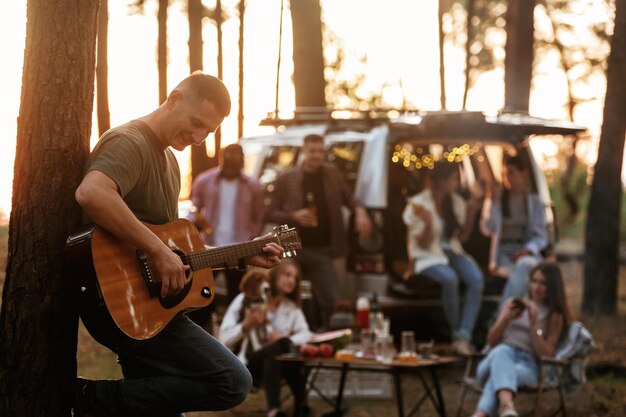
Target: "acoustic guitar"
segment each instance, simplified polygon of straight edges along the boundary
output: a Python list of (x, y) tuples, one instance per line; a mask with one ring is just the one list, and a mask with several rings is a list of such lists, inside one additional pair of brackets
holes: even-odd
[(84, 323), (94, 338), (102, 343), (120, 340), (119, 330), (132, 339), (142, 340), (154, 337), (180, 312), (200, 308), (210, 304), (214, 297), (214, 282), (211, 268), (221, 268), (225, 264), (237, 263), (239, 259), (263, 253), (262, 249), (267, 243), (274, 242), (283, 247), (287, 257), (302, 247), (297, 232), (285, 225), (274, 228), (273, 234), (243, 243), (207, 249), (194, 225), (186, 219), (178, 219), (163, 225), (145, 225), (179, 256), (184, 264), (189, 266), (185, 287), (176, 296), (160, 297), (161, 285), (153, 274), (151, 262), (144, 252), (135, 248), (96, 225), (92, 225), (69, 237), (66, 242), (66, 252), (67, 270), (73, 278), (79, 312)]

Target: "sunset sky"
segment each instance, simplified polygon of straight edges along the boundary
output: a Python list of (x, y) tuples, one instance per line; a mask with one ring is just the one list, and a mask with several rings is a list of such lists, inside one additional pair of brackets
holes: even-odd
[[(403, 95), (417, 108), (425, 110), (439, 110), (438, 53), (436, 18), (437, 14), (437, 0), (321, 0), (324, 18), (329, 28), (343, 39), (347, 52), (354, 56), (367, 54), (367, 65), (356, 70), (367, 75), (365, 88), (382, 93), (390, 105), (401, 105)], [(109, 39), (109, 93), (112, 126), (149, 113), (158, 103), (156, 63), (156, 1), (147, 1), (145, 15), (130, 15), (126, 1), (110, 2)], [(246, 14), (245, 97), (245, 136), (269, 131), (258, 126), (258, 122), (274, 107), (280, 0), (249, 0)], [(0, 55), (3, 61), (0, 71), (2, 98), (0, 102), (0, 209), (5, 218), (10, 210), (11, 185), (15, 152), (16, 120), (18, 115), (26, 19), (26, 0), (13, 0), (4, 4), (0, 20)], [(553, 118), (565, 118), (563, 80), (553, 57), (548, 56), (542, 64), (543, 70), (535, 77), (531, 105), (531, 114)], [(169, 10), (168, 33), (169, 56), (168, 81), (170, 89), (189, 73), (187, 53), (188, 25), (183, 2), (173, 2)], [(224, 23), (224, 79), (233, 97), (237, 96), (238, 25), (235, 0), (222, 0), (223, 7), (234, 17)], [(475, 110), (497, 111), (503, 104), (502, 71), (492, 71), (481, 78), (469, 97), (469, 108)], [(464, 52), (451, 46), (446, 48), (447, 90), (450, 109), (460, 109), (462, 96)], [(283, 54), (280, 90), (280, 107), (284, 110), (293, 110), (290, 13), (285, 0)], [(206, 21), (204, 29), (205, 53), (205, 72), (216, 74), (215, 27)], [(578, 121), (597, 133), (602, 108), (595, 102), (582, 109), (585, 116)], [(223, 143), (236, 141), (236, 102), (235, 107), (223, 126)], [(187, 154), (179, 154), (183, 172), (187, 169)], [(595, 157), (594, 146), (583, 152), (591, 158)], [(555, 152), (554, 147), (545, 146), (546, 153)], [(595, 88), (603, 89), (602, 80), (598, 80)], [(205, 2), (210, 8), (215, 2)], [(358, 19), (353, 15), (358, 8)], [(93, 130), (98, 130), (94, 119)], [(98, 138), (94, 133), (92, 143)]]

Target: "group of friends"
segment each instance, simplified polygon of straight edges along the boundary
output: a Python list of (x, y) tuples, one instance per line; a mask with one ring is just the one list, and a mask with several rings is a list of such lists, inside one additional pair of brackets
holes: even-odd
[[(340, 207), (347, 206), (354, 214), (356, 234), (365, 239), (371, 232), (372, 225), (366, 211), (353, 196), (339, 169), (327, 163), (323, 137), (311, 134), (304, 139), (302, 163), (278, 176), (269, 207), (263, 204), (263, 189), (257, 181), (243, 173), (244, 156), (240, 145), (230, 145), (222, 151), (220, 166), (197, 177), (192, 188), (192, 200), (198, 216), (194, 219), (208, 245), (219, 246), (250, 240), (261, 234), (264, 222), (294, 224), (301, 235), (303, 247), (295, 261), (283, 259), (283, 249), (276, 243), (265, 244), (262, 255), (248, 256), (245, 263), (258, 268), (243, 274), (234, 267), (227, 270), (231, 301), (216, 339), (182, 313), (178, 315), (157, 335), (144, 341), (121, 337), (106, 346), (118, 355), (124, 378), (117, 380), (86, 380), (78, 377), (71, 391), (74, 416), (178, 416), (187, 411), (216, 411), (234, 407), (245, 399), (256, 379), (264, 382), (268, 417), (286, 416), (280, 405), (280, 378), (285, 376), (295, 397), (294, 415), (307, 414), (301, 376), (281, 368), (276, 356), (309, 339), (311, 333), (301, 308), (300, 283), (303, 275), (310, 281), (322, 325), (327, 324), (340, 292), (334, 260), (346, 255), (348, 246)], [(505, 163), (504, 189), (492, 186), (484, 204), (458, 197), (459, 169), (452, 163), (437, 163), (427, 188), (409, 199), (402, 217), (407, 226), (410, 265), (406, 285), (426, 277), (441, 283), (444, 310), (458, 354), (474, 352), (471, 339), (481, 301), (484, 278), (479, 267), (461, 248), (477, 218), (483, 230), (493, 235), (492, 267), (506, 270), (508, 281), (497, 317), (488, 335), (489, 353), (478, 369), (485, 388), (475, 416), (516, 417), (512, 399), (519, 384), (537, 380), (536, 355), (551, 355), (571, 319), (558, 266), (542, 261), (541, 251), (547, 244), (544, 207), (536, 196), (526, 191), (524, 165), (513, 157)], [(220, 79), (196, 72), (176, 85), (165, 102), (151, 113), (105, 132), (92, 153), (75, 197), (88, 219), (149, 256), (154, 275), (161, 281), (161, 297), (175, 296), (185, 287), (187, 265), (143, 223), (163, 224), (176, 219), (181, 174), (171, 148), (178, 150), (203, 141), (230, 113), (230, 95)], [(460, 281), (467, 285), (462, 303)]]

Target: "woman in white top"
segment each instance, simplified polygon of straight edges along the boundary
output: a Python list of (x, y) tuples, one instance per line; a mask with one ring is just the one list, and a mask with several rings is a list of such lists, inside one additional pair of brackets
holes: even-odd
[[(290, 352), (292, 345), (300, 345), (306, 343), (311, 335), (306, 319), (300, 307), (300, 270), (296, 262), (286, 259), (269, 272), (269, 292), (262, 295), (266, 303), (249, 305), (243, 292), (236, 297), (227, 309), (219, 331), (219, 339), (229, 348), (234, 351), (246, 365), (255, 379), (261, 379), (265, 390), (267, 405), (267, 417), (283, 417), (287, 415), (280, 409), (280, 385), (281, 377), (285, 377), (294, 396), (295, 415), (303, 408), (304, 384), (302, 377), (296, 370), (289, 367), (282, 369), (276, 357), (281, 354)], [(248, 273), (263, 274), (262, 270)], [(247, 281), (245, 276), (242, 283)]]
[(542, 263), (535, 267), (530, 274), (529, 299), (510, 298), (506, 301), (495, 324), (491, 328), (488, 335), (488, 344), (491, 348), (488, 354), (480, 363), (477, 370), (477, 379), (483, 386), (482, 394), (473, 417), (484, 417), (496, 415), (500, 417), (517, 417), (513, 402), (513, 398), (518, 386), (525, 385), (536, 385), (538, 381), (537, 357), (553, 356), (564, 331), (573, 320), (572, 314), (566, 299), (561, 272), (557, 264), (551, 263)]
[[(471, 354), (474, 350), (471, 340), (474, 326), (480, 309), (484, 284), (482, 272), (474, 260), (464, 252), (461, 242), (469, 237), (473, 227), (473, 222), (480, 208), (478, 201), (470, 200), (467, 204), (463, 198), (456, 193), (460, 182), (459, 164), (438, 160), (433, 171), (430, 186), (409, 199), (403, 214), (403, 219), (407, 227), (408, 252), (412, 263), (412, 274), (407, 277), (406, 285), (410, 287), (425, 276), (439, 283), (442, 288), (442, 301), (444, 312), (452, 333), (453, 349), (460, 354)], [(459, 287), (461, 282), (465, 282), (466, 290), (462, 304)]]

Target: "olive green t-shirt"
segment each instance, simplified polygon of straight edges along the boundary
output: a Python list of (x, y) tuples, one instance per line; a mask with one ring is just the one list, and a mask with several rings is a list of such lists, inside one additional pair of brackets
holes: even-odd
[(117, 185), (118, 191), (125, 202), (139, 220), (153, 224), (162, 224), (170, 221), (178, 217), (177, 203), (180, 190), (180, 170), (173, 152), (167, 147), (164, 151), (158, 146), (159, 140), (151, 129), (143, 121), (135, 120), (121, 126), (110, 129), (102, 136), (90, 156), (86, 172), (96, 170), (102, 172), (111, 178)]

